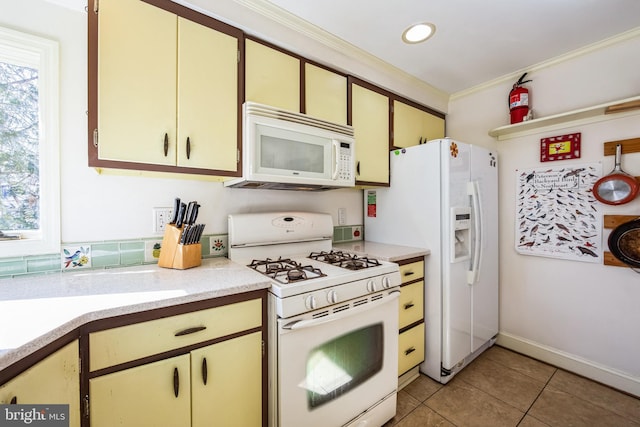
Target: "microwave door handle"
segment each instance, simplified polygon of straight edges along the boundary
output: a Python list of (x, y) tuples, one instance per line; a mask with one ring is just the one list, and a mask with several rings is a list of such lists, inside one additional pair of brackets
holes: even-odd
[(339, 141), (335, 140), (332, 141), (333, 147), (333, 153), (334, 159), (332, 175), (332, 179), (335, 180), (337, 179), (339, 171), (339, 150), (340, 148)]

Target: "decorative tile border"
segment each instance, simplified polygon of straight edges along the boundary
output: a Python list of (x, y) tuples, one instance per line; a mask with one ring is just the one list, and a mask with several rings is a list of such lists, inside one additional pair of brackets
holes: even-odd
[[(119, 241), (108, 241), (73, 243), (62, 244), (60, 253), (25, 257), (0, 258), (0, 279), (23, 275), (75, 271), (82, 269), (101, 269), (122, 267), (136, 265), (157, 263), (161, 247), (162, 240), (156, 237), (147, 239)], [(202, 236), (202, 258), (225, 257), (228, 253), (228, 238), (227, 234)], [(358, 225), (334, 227), (333, 241), (337, 243), (362, 239), (363, 226)]]

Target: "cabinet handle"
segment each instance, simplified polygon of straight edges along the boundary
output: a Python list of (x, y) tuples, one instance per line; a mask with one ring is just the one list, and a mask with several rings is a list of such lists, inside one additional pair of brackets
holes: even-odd
[(10, 401), (10, 402), (8, 403), (12, 405), (17, 404), (17, 396), (13, 396)]
[(416, 273), (412, 271), (406, 271), (405, 273), (404, 271), (404, 276), (410, 276)]
[(191, 138), (187, 137), (186, 146), (186, 153), (187, 159), (190, 159), (191, 146), (190, 139)]
[(168, 148), (169, 144), (168, 137), (168, 133), (165, 133), (164, 138), (163, 149), (164, 147), (164, 156), (167, 157), (168, 153)]
[(206, 357), (204, 357), (202, 363), (202, 374), (203, 384), (206, 385), (207, 383), (208, 374), (207, 367), (207, 362)]
[(176, 398), (179, 396), (179, 374), (177, 366), (176, 368), (174, 368), (173, 378), (173, 382), (174, 394)]
[(414, 305), (413, 303), (408, 303), (404, 305), (404, 309), (406, 310), (411, 308), (415, 306)]
[(360, 173), (360, 161), (358, 161), (356, 167), (356, 175), (358, 175), (359, 177)]
[(407, 350), (405, 350), (405, 356), (406, 356), (410, 354), (416, 350), (415, 347), (412, 347)]
[(206, 329), (206, 326), (199, 326), (197, 327), (193, 327), (189, 328), (179, 331), (174, 334), (175, 337), (182, 336), (194, 333), (199, 332)]

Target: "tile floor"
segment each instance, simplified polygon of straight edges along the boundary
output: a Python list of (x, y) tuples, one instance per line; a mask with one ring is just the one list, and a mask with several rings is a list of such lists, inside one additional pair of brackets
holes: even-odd
[(498, 346), (493, 346), (480, 356), (444, 386), (422, 375), (399, 392), (396, 416), (383, 427), (391, 427), (472, 426), (485, 427), (565, 427), (569, 426), (602, 427), (640, 426), (640, 400), (602, 385)]

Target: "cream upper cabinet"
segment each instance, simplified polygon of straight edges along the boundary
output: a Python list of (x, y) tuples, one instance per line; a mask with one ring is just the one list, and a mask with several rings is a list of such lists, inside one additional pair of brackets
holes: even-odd
[(373, 184), (381, 184), (385, 185), (389, 183), (389, 98), (384, 95), (354, 83), (351, 83), (352, 97), (352, 125), (355, 131), (356, 149), (356, 183)]
[(237, 171), (238, 147), (238, 59), (239, 43), (238, 38), (191, 21), (142, 1), (120, 0), (102, 0), (99, 4), (97, 31), (98, 46), (97, 77), (97, 124), (96, 139), (99, 160), (127, 162), (233, 172)]
[(190, 355), (186, 354), (90, 379), (89, 386), (91, 399), (90, 408), (90, 419), (91, 427), (108, 427), (119, 426), (128, 427), (151, 426), (167, 426), (184, 427), (190, 425), (191, 413), (191, 400)]
[(445, 134), (445, 120), (435, 115), (402, 102), (395, 100), (393, 102), (393, 146), (401, 148), (416, 145), (434, 139), (444, 138)]
[(245, 100), (272, 106), (290, 111), (300, 112), (300, 60), (290, 55), (250, 39), (245, 39)]
[(309, 63), (305, 63), (305, 100), (306, 114), (321, 119), (336, 123), (347, 124), (347, 77)]
[(74, 427), (80, 427), (80, 388), (79, 346), (77, 339), (61, 349), (55, 352), (6, 383), (0, 386), (0, 404), (9, 404), (13, 401), (18, 404), (69, 404), (69, 426)]
[[(108, 0), (99, 2), (98, 25), (98, 154), (101, 159), (168, 165), (176, 165), (176, 106), (175, 97), (177, 85), (176, 74), (177, 16), (141, 1), (121, 0)], [(167, 145), (166, 154), (164, 144), (166, 139)]]
[(237, 159), (238, 117), (236, 113), (238, 101), (238, 42), (236, 38), (182, 18), (178, 18), (178, 64), (177, 127), (178, 135), (177, 162), (178, 166), (231, 171), (237, 170)]

